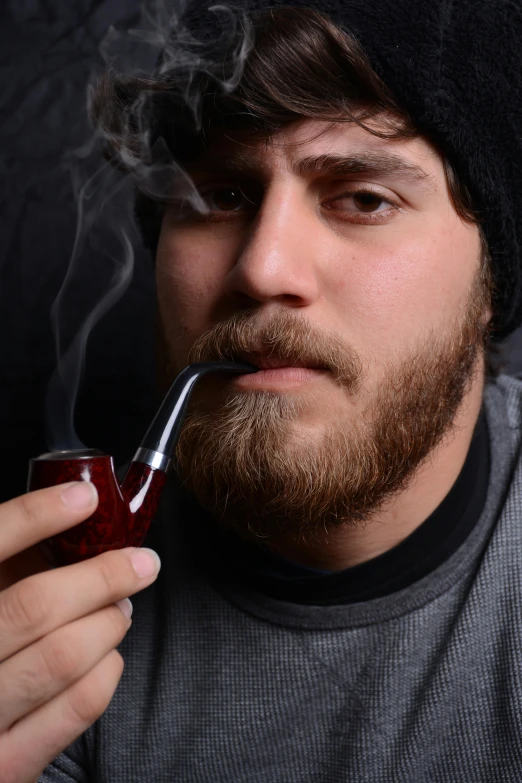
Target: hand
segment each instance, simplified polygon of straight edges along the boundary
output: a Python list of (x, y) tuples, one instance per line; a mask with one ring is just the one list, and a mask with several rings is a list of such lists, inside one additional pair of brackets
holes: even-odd
[(131, 603), (126, 598), (154, 582), (159, 569), (159, 559), (150, 550), (134, 548), (108, 552), (86, 561), (57, 569), (50, 569), (36, 547), (37, 543), (82, 521), (92, 514), (98, 503), (95, 487), (88, 482), (76, 482), (30, 493), (0, 505), (0, 783), (33, 783), (52, 760), (103, 713), (110, 701), (123, 672), (123, 660), (115, 648), (120, 643), (130, 626)]

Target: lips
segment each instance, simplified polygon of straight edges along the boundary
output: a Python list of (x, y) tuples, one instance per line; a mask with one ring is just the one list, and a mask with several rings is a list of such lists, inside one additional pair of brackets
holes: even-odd
[(271, 354), (265, 354), (261, 352), (246, 353), (241, 355), (241, 360), (251, 364), (257, 367), (261, 370), (272, 369), (276, 369), (285, 367), (324, 370), (328, 369), (325, 366), (313, 361), (289, 359)]

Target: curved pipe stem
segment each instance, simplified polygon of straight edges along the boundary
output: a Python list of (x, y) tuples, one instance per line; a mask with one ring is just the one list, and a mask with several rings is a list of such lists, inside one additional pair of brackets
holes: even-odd
[(256, 372), (258, 368), (248, 364), (228, 361), (213, 361), (192, 364), (185, 368), (175, 379), (133, 458), (133, 462), (138, 462), (166, 472), (169, 466), (170, 460), (178, 440), (189, 399), (196, 382), (205, 375), (218, 372), (241, 374)]

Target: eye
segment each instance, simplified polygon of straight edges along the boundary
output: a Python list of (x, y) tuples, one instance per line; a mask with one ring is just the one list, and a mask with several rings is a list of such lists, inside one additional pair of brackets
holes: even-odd
[(240, 188), (230, 186), (228, 187), (218, 187), (207, 190), (201, 194), (210, 211), (223, 212), (230, 212), (237, 211), (247, 206), (248, 202)]
[(371, 212), (378, 211), (378, 207), (388, 203), (382, 198), (374, 193), (366, 192), (361, 192), (353, 195), (353, 201), (357, 208), (364, 212)]
[(395, 208), (397, 206), (380, 194), (369, 190), (360, 190), (342, 194), (331, 200), (328, 205), (329, 209), (357, 214), (367, 214), (384, 212), (391, 208)]

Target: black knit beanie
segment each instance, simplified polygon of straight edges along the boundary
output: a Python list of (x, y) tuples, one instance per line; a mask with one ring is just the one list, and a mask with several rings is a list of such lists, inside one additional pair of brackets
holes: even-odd
[[(519, 0), (359, 0), (293, 0), (283, 3), (272, 0), (250, 0), (247, 9), (253, 12), (281, 6), (307, 7), (318, 10), (357, 38), (375, 70), (417, 127), (436, 143), (452, 164), (460, 180), (468, 187), (490, 252), (495, 287), (492, 326), (494, 339), (500, 340), (522, 324), (522, 5)], [(201, 30), (215, 23), (215, 16), (205, 11), (210, 3), (198, 3), (188, 5), (189, 18), (198, 5), (196, 26)]]

